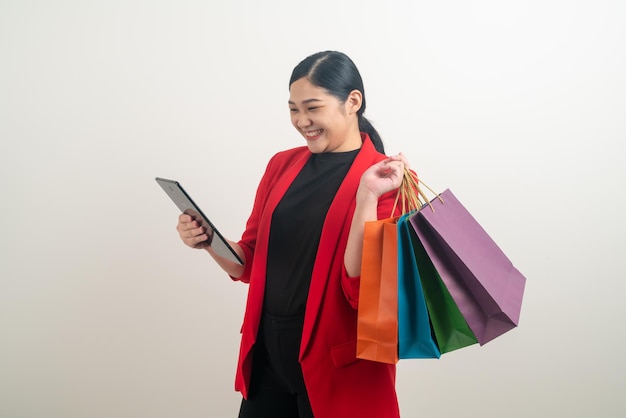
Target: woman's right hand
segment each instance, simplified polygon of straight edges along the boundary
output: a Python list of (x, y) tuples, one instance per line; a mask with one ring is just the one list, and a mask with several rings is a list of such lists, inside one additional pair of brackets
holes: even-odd
[(178, 223), (176, 228), (182, 241), (189, 247), (199, 249), (208, 247), (210, 244), (209, 236), (203, 226), (189, 214), (181, 214), (178, 219)]
[[(238, 264), (215, 253), (211, 247), (212, 235), (208, 234), (205, 227), (202, 227), (200, 222), (194, 219), (190, 214), (183, 214), (179, 215), (178, 223), (176, 228), (182, 241), (189, 247), (197, 249), (205, 249), (215, 260), (222, 269), (228, 274), (234, 278), (239, 278), (242, 274), (244, 269), (243, 265)], [(229, 245), (234, 249), (241, 259), (245, 260), (245, 255), (238, 243), (228, 241)]]

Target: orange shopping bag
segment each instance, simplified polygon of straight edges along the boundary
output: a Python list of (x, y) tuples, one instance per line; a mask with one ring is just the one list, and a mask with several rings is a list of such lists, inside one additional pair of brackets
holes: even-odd
[(397, 254), (398, 243), (396, 222), (398, 218), (394, 217), (365, 223), (358, 309), (357, 336), (357, 358), (393, 364), (398, 363), (398, 286), (397, 275), (398, 271)]

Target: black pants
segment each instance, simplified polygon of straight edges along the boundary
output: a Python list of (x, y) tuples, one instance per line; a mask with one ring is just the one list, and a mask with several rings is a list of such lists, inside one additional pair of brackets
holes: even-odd
[(257, 339), (254, 349), (251, 383), (248, 399), (242, 401), (238, 418), (313, 418), (312, 412), (298, 359), (304, 321), (302, 317), (284, 318), (276, 318), (264, 312), (261, 322)]

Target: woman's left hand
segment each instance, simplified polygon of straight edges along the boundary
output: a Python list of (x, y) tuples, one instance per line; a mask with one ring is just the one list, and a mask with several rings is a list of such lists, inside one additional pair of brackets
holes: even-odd
[(378, 198), (384, 194), (400, 187), (404, 174), (404, 170), (409, 168), (409, 162), (401, 152), (400, 154), (392, 156), (378, 163), (373, 165), (362, 174), (359, 188), (361, 192), (368, 192), (373, 196)]

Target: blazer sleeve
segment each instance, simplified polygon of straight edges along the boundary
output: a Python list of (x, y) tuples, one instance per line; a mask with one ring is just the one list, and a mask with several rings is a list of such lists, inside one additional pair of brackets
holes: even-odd
[(269, 193), (273, 176), (273, 162), (277, 156), (274, 156), (269, 162), (258, 186), (251, 214), (247, 221), (245, 230), (241, 238), (238, 242), (244, 253), (245, 257), (244, 270), (241, 276), (237, 278), (231, 276), (232, 279), (246, 283), (250, 282), (251, 269), (253, 262), (258, 233), (259, 224), (266, 199)]
[[(350, 304), (354, 309), (358, 309), (360, 282), (360, 276), (356, 276), (352, 277), (348, 275), (345, 265), (342, 262), (342, 272), (341, 285), (346, 298)], [(400, 210), (398, 207), (393, 215), (392, 213), (393, 205), (395, 200), (396, 190), (389, 192), (379, 198), (377, 213), (378, 219), (383, 219), (392, 216), (400, 216)]]

